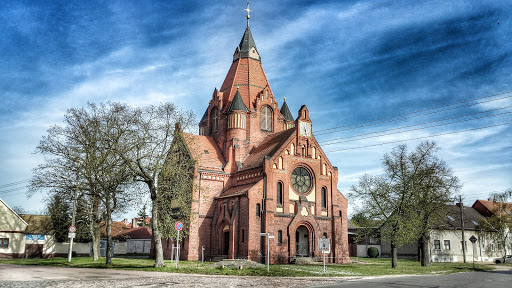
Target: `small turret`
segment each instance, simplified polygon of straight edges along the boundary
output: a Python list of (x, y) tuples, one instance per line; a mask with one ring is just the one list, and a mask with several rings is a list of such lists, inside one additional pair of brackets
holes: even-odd
[(282, 106), (280, 110), (281, 113), (284, 117), (284, 130), (286, 130), (294, 127), (294, 120), (292, 115), (286, 103), (286, 99), (285, 97)]

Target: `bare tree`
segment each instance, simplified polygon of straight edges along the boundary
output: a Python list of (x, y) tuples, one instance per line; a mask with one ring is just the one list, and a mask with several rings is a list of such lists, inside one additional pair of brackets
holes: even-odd
[(105, 217), (108, 238), (106, 263), (110, 264), (111, 237), (110, 233), (112, 211), (122, 208), (124, 192), (118, 189), (127, 184), (133, 177), (130, 170), (124, 165), (124, 159), (118, 155), (118, 144), (131, 124), (126, 121), (131, 110), (126, 105), (115, 103), (99, 104), (89, 104), (88, 109), (82, 108), (70, 108), (65, 116), (65, 126), (55, 125), (48, 130), (48, 135), (43, 137), (36, 151), (49, 156), (45, 158), (45, 162), (34, 169), (34, 175), (31, 181), (32, 192), (42, 189), (50, 189), (49, 193), (60, 194), (68, 194), (72, 191), (86, 195), (80, 199), (88, 199), (86, 208), (89, 212), (90, 230), (93, 241), (93, 260), (98, 260), (99, 234), (102, 210)]
[(124, 159), (127, 166), (135, 176), (135, 180), (145, 183), (147, 185), (152, 203), (152, 228), (154, 240), (155, 254), (155, 267), (159, 267), (164, 266), (162, 244), (162, 236), (158, 221), (160, 218), (158, 201), (160, 200), (159, 193), (158, 179), (160, 174), (164, 168), (166, 159), (172, 142), (176, 123), (181, 123), (185, 130), (195, 124), (195, 116), (190, 112), (181, 112), (173, 103), (166, 103), (158, 106), (149, 106), (142, 109), (136, 109), (131, 116), (130, 121), (134, 121), (130, 133), (125, 135), (122, 142), (124, 146), (119, 147), (119, 155)]

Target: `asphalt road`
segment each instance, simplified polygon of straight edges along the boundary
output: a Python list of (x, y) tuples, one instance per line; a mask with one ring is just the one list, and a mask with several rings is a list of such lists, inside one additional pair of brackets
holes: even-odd
[(310, 287), (320, 288), (341, 287), (359, 288), (366, 287), (400, 287), (427, 288), (444, 287), (453, 288), (457, 287), (470, 288), (479, 288), (483, 287), (487, 288), (498, 287), (512, 287), (512, 272), (511, 267), (503, 267), (498, 270), (485, 272), (455, 273), (457, 274), (427, 275), (394, 276), (374, 277), (364, 277), (363, 279), (345, 280), (323, 285), (314, 285)]
[(237, 287), (385, 287), (462, 287), (466, 288), (479, 287), (512, 287), (512, 267), (504, 268), (509, 270), (501, 270), (489, 272), (478, 272), (438, 275), (404, 276), (358, 277), (323, 278), (319, 277), (308, 278), (290, 277), (246, 277), (210, 275), (179, 274), (160, 272), (132, 271), (105, 269), (71, 268), (63, 267), (12, 265), (0, 263), (0, 287), (4, 288), (31, 287), (77, 287), (101, 287), (105, 288), (126, 287)]

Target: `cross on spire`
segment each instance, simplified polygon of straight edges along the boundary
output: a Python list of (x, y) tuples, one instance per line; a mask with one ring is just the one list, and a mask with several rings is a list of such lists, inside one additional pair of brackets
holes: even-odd
[(249, 8), (249, 0), (247, 2), (247, 8), (243, 10), (247, 11), (247, 16), (246, 14), (247, 22), (247, 26), (249, 26), (250, 13), (251, 11)]

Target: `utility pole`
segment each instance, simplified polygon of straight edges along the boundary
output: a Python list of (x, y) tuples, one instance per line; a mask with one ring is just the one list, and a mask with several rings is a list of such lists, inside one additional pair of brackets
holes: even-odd
[(464, 215), (462, 199), (461, 195), (459, 195), (459, 203), (461, 218), (462, 239), (462, 243), (463, 259), (464, 263), (466, 263), (466, 259), (465, 236), (464, 219)]

